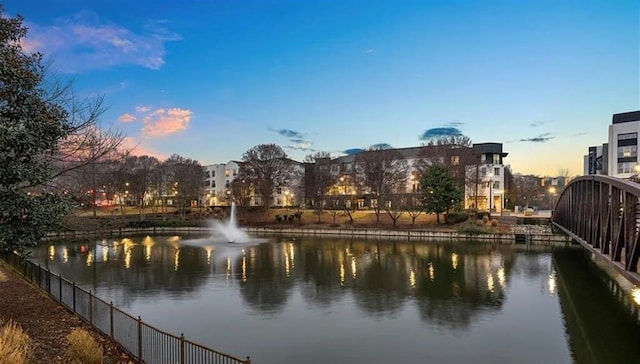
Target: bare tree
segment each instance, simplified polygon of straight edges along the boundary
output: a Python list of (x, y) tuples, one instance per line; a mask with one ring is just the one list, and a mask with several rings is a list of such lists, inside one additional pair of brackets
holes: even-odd
[(404, 213), (406, 204), (407, 194), (401, 193), (395, 193), (387, 196), (384, 202), (384, 206), (385, 210), (390, 218), (392, 219), (393, 225), (395, 227), (397, 226), (397, 222)]
[(143, 219), (143, 211), (145, 203), (145, 197), (152, 186), (152, 184), (156, 170), (160, 164), (159, 160), (157, 158), (148, 156), (133, 156), (126, 158), (130, 160), (132, 165), (130, 171), (129, 182), (129, 190), (135, 199), (139, 210), (140, 219)]
[(422, 196), (417, 193), (411, 193), (406, 196), (404, 203), (404, 210), (408, 213), (412, 220), (412, 224), (415, 225), (416, 220), (424, 211), (424, 206), (422, 202)]
[(273, 196), (278, 186), (286, 185), (290, 182), (293, 172), (293, 166), (287, 158), (286, 154), (281, 147), (274, 144), (261, 144), (253, 147), (243, 154), (243, 162), (241, 166), (243, 173), (249, 181), (253, 184), (256, 193), (260, 198), (265, 209), (269, 208), (273, 199)]
[(204, 175), (204, 169), (199, 162), (173, 153), (164, 163), (167, 173), (170, 178), (170, 186), (173, 186), (175, 198), (178, 203), (178, 210), (183, 216), (187, 212), (186, 207), (190, 206), (191, 201), (198, 199), (202, 194), (204, 189), (203, 185)]
[(469, 177), (473, 182), (473, 176), (467, 177), (466, 166), (471, 165), (476, 163), (477, 158), (474, 154), (471, 139), (463, 135), (438, 138), (430, 141), (423, 145), (414, 166), (421, 173), (430, 165), (437, 163), (445, 167), (461, 189), (470, 182)]
[(318, 217), (319, 223), (325, 206), (325, 198), (329, 189), (334, 183), (336, 177), (332, 173), (330, 153), (326, 152), (318, 152), (311, 155), (307, 155), (304, 160), (305, 170), (305, 198), (313, 208)]
[(231, 182), (230, 187), (230, 193), (233, 200), (237, 205), (245, 207), (250, 205), (251, 200), (252, 196), (252, 191), (251, 184), (246, 176), (243, 176), (243, 170), (240, 166), (240, 171), (237, 177)]
[(380, 202), (384, 200), (390, 194), (399, 192), (406, 182), (409, 169), (407, 161), (399, 151), (391, 149), (370, 149), (356, 155), (356, 178), (362, 181), (362, 185), (369, 189), (370, 193), (377, 199), (374, 208), (376, 216), (376, 220), (378, 223), (382, 206)]

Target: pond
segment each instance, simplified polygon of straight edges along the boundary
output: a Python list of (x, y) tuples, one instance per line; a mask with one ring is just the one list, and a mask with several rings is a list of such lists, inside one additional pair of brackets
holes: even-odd
[(218, 244), (206, 237), (180, 236), (147, 236), (47, 243), (33, 251), (33, 259), (129, 313), (160, 329), (176, 334), (184, 333), (189, 340), (241, 357), (249, 355), (254, 363), (466, 363), (584, 363), (634, 361), (640, 354), (637, 343), (640, 338), (637, 304), (606, 275), (596, 268), (589, 256), (579, 248), (552, 249), (544, 247), (492, 244), (467, 241), (425, 242), (296, 237), (292, 238), (268, 238), (245, 244)]

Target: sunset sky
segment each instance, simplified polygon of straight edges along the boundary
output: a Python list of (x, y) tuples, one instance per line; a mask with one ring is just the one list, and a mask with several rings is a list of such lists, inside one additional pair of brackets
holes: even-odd
[(104, 125), (123, 130), (129, 145), (138, 145), (136, 153), (167, 157), (173, 152), (209, 164), (241, 159), (243, 152), (255, 145), (268, 142), (281, 145), (292, 159), (301, 160), (313, 151), (327, 151), (338, 157), (347, 150), (385, 143), (395, 147), (414, 147), (431, 137), (461, 133), (477, 142), (501, 142), (509, 155), (505, 160), (515, 172), (554, 176), (566, 168), (573, 175), (582, 174), (582, 158), (589, 146), (605, 143), (612, 114), (640, 109), (640, 6), (637, 0), (566, 1), (468, 0), (436, 1), (319, 0), (261, 1), (242, 0), (158, 1), (1, 0), (5, 16), (23, 15), (30, 34), (22, 44), (27, 51), (39, 51), (51, 58), (52, 68), (60, 77), (73, 79), (76, 91), (83, 96), (104, 95), (108, 108), (103, 118)]

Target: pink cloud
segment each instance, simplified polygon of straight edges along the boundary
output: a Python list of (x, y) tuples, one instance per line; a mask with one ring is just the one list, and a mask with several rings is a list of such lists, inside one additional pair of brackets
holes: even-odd
[(37, 51), (39, 48), (43, 47), (42, 46), (41, 42), (35, 39), (31, 39), (23, 38), (20, 41), (20, 45), (23, 51), (27, 53), (31, 53)]
[(137, 118), (133, 115), (128, 113), (125, 113), (118, 118), (118, 121), (125, 123), (129, 123), (135, 121), (136, 119)]
[(169, 109), (158, 109), (145, 116), (143, 119), (142, 135), (148, 137), (160, 137), (176, 133), (186, 129), (191, 119), (192, 112), (188, 109), (173, 108)]
[(132, 155), (137, 156), (141, 156), (145, 155), (157, 158), (161, 161), (165, 160), (167, 157), (165, 154), (155, 151), (143, 145), (144, 143), (133, 137), (125, 137), (122, 144), (122, 148), (126, 151)]

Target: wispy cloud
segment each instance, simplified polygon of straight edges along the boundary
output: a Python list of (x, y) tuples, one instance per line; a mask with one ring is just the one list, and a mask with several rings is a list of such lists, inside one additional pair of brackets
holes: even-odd
[(543, 133), (538, 136), (529, 138), (523, 138), (518, 141), (523, 142), (543, 143), (546, 142), (552, 139), (554, 139), (554, 136), (550, 133)]
[(297, 150), (311, 152), (317, 151), (312, 147), (312, 142), (306, 139), (305, 134), (300, 132), (289, 129), (268, 129), (271, 131), (275, 132), (284, 137), (288, 139), (291, 144), (285, 146), (286, 149)]
[(23, 48), (29, 52), (39, 51), (60, 61), (55, 65), (63, 72), (78, 72), (89, 69), (102, 69), (122, 65), (135, 65), (153, 69), (160, 69), (165, 61), (165, 42), (180, 40), (178, 35), (161, 27), (159, 23), (148, 24), (140, 31), (134, 31), (119, 25), (103, 21), (95, 14), (88, 12), (81, 12), (73, 16), (57, 19), (53, 25), (42, 25), (31, 23), (26, 24), (29, 29), (27, 37), (22, 43)]
[(440, 127), (428, 129), (418, 138), (423, 141), (428, 140), (437, 139), (442, 137), (459, 136), (463, 135), (461, 131), (456, 127)]
[(127, 123), (135, 121), (137, 119), (134, 115), (127, 113), (126, 113), (122, 115), (118, 118), (119, 123), (120, 122)]
[(569, 137), (574, 137), (583, 136), (589, 134), (586, 132), (575, 132), (577, 133), (570, 134)]
[(460, 121), (452, 121), (447, 124), (447, 127), (458, 129), (464, 125), (464, 122)]
[(366, 50), (365, 53), (365, 54), (369, 55), (374, 53), (375, 51), (375, 49), (371, 48), (370, 48)]
[(542, 120), (536, 120), (529, 124), (532, 127), (536, 127), (544, 125), (546, 122)]
[(141, 113), (145, 113), (149, 111), (150, 109), (150, 107), (146, 106), (136, 106), (135, 108), (136, 112)]
[(277, 132), (281, 135), (288, 138), (293, 138), (302, 139), (303, 137), (304, 136), (300, 133), (299, 132), (288, 129), (280, 129), (275, 132)]

